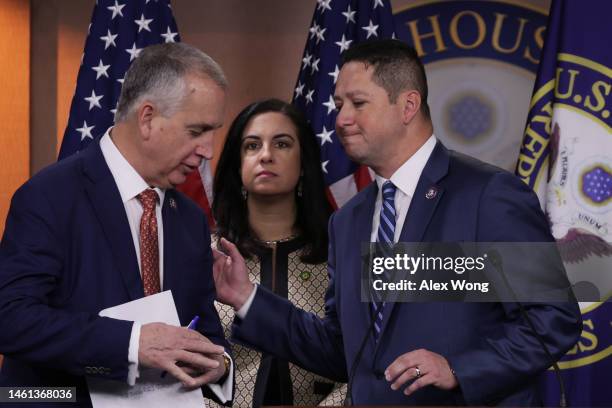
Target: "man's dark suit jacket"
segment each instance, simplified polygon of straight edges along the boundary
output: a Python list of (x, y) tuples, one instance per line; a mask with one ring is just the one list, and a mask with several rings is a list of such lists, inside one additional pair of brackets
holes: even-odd
[[(538, 341), (521, 317), (516, 303), (448, 303), (389, 303), (385, 309), (381, 338), (376, 344), (370, 335), (355, 375), (352, 396), (354, 405), (475, 405), (496, 404), (518, 406), (541, 404), (536, 388), (536, 378), (550, 363)], [(285, 358), (317, 373), (339, 381), (346, 381), (360, 344), (370, 325), (371, 305), (360, 301), (361, 242), (369, 242), (377, 190), (377, 183), (372, 183), (334, 214), (329, 225), (330, 241), (329, 264), (330, 283), (326, 297), (326, 317), (321, 320), (294, 307), (289, 303), (260, 287), (245, 320), (236, 319), (233, 334), (236, 341)], [(400, 242), (547, 242), (553, 240), (536, 196), (517, 178), (502, 170), (446, 149), (438, 142), (424, 169), (411, 202), (400, 237)], [(444, 356), (456, 372), (461, 388), (447, 392), (432, 386), (426, 387), (407, 397), (400, 391), (393, 391), (383, 375), (384, 369), (400, 355), (423, 347)], [(555, 358), (562, 356), (577, 340), (581, 330), (581, 316), (574, 299), (569, 303), (558, 304), (529, 303), (525, 307)], [(433, 187), (437, 192), (434, 198), (426, 194)]]
[[(0, 352), (6, 356), (0, 373), (0, 386), (76, 386), (79, 399), (87, 406), (89, 399), (84, 379), (88, 376), (126, 381), (128, 370), (128, 346), (133, 322), (98, 317), (100, 310), (143, 297), (144, 293), (135, 250), (125, 209), (113, 177), (96, 142), (84, 151), (45, 169), (24, 184), (13, 197), (0, 250)], [(164, 290), (171, 290), (182, 326), (186, 326), (195, 315), (201, 316), (197, 329), (214, 343), (225, 346), (229, 350), (213, 301), (215, 297), (209, 230), (203, 212), (185, 196), (174, 190), (167, 190), (162, 209), (164, 244)]]

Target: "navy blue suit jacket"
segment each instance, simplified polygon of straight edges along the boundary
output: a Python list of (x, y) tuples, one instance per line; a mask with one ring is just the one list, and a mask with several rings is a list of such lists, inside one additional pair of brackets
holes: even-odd
[[(125, 210), (117, 187), (100, 149), (99, 143), (93, 143), (89, 148), (42, 171), (20, 187), (13, 197), (0, 250), (0, 352), (6, 356), (0, 374), (0, 386), (77, 386), (78, 397), (87, 404), (89, 399), (84, 379), (85, 374), (126, 382), (128, 367), (128, 346), (133, 322), (98, 317), (99, 310), (143, 297), (144, 293), (135, 250)], [(162, 208), (164, 243), (164, 274), (163, 289), (172, 291), (181, 323), (185, 327), (196, 314), (201, 316), (197, 329), (215, 343), (228, 347), (213, 303), (215, 296), (209, 230), (203, 212), (190, 200), (175, 190), (167, 190)]]
[[(496, 404), (520, 406), (541, 404), (536, 389), (536, 377), (549, 366), (549, 361), (536, 338), (521, 317), (516, 303), (402, 303), (388, 304), (385, 309), (381, 338), (376, 344), (370, 335), (355, 376), (352, 397), (355, 405), (473, 405)], [(370, 304), (360, 301), (360, 243), (369, 241), (378, 185), (372, 183), (334, 214), (330, 222), (329, 287), (326, 296), (326, 315), (323, 320), (302, 311), (260, 287), (245, 320), (235, 320), (233, 336), (237, 341), (286, 358), (312, 371), (339, 381), (346, 381), (360, 344), (371, 322)], [(424, 169), (411, 202), (400, 238), (404, 242), (496, 242), (543, 242), (552, 240), (547, 223), (535, 195), (516, 177), (502, 170), (446, 149), (439, 142)], [(450, 392), (428, 386), (407, 397), (400, 391), (393, 391), (383, 376), (384, 369), (400, 355), (423, 347), (444, 356), (456, 372), (461, 387)], [(581, 330), (580, 312), (575, 301), (558, 304), (531, 303), (524, 305), (555, 358), (559, 358), (576, 342)], [(431, 186), (439, 191), (433, 200), (425, 197)]]

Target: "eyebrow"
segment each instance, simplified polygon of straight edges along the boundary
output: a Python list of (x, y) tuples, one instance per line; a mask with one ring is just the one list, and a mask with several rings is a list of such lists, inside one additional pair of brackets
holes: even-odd
[[(364, 91), (357, 90), (355, 91), (351, 91), (346, 93), (346, 96), (350, 98), (350, 97), (363, 96), (370, 96), (370, 94), (369, 93)], [(341, 99), (340, 96), (339, 96), (335, 94), (333, 97), (335, 99)]]
[[(295, 140), (295, 138), (293, 135), (286, 133), (280, 133), (273, 136), (273, 139), (284, 138), (282, 137), (287, 137), (293, 140)], [(255, 139), (260, 140), (261, 138), (260, 136), (256, 135), (247, 135), (243, 137), (242, 140), (251, 139)]]
[(186, 126), (189, 130), (190, 129), (198, 130), (203, 132), (220, 128), (223, 124), (218, 124), (200, 123), (196, 123), (194, 124), (189, 124)]

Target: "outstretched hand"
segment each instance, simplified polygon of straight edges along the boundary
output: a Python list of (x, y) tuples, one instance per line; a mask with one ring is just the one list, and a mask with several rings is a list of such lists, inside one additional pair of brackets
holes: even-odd
[(235, 245), (222, 237), (219, 242), (223, 252), (213, 248), (213, 256), (214, 258), (213, 271), (218, 301), (231, 306), (236, 310), (240, 309), (250, 295), (253, 289), (253, 285), (248, 278), (248, 271), (244, 259)]

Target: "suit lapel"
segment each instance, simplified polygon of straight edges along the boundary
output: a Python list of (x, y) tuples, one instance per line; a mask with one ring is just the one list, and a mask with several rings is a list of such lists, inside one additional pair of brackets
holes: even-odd
[(104, 234), (113, 255), (116, 267), (121, 273), (130, 301), (144, 296), (144, 291), (139, 269), (130, 227), (121, 197), (112, 175), (104, 159), (98, 141), (95, 144), (81, 153), (82, 157), (85, 189)]
[(177, 269), (176, 249), (174, 251), (174, 246), (180, 233), (179, 210), (176, 199), (174, 198), (175, 192), (172, 190), (167, 190), (165, 196), (162, 208), (163, 229), (164, 241), (164, 263), (163, 290), (168, 290), (176, 288), (176, 282), (172, 279), (176, 279), (179, 274), (170, 272)]
[[(355, 235), (358, 246), (355, 250), (356, 255), (352, 258), (356, 263), (347, 269), (351, 273), (353, 285), (353, 292), (356, 297), (360, 307), (362, 318), (359, 319), (363, 332), (365, 332), (369, 326), (371, 316), (370, 307), (370, 303), (361, 302), (362, 289), (361, 274), (362, 263), (361, 252), (363, 243), (369, 243), (371, 234), (373, 214), (374, 214), (375, 202), (378, 190), (376, 183), (372, 182), (364, 191), (362, 197), (361, 202), (355, 205), (351, 219), (354, 220), (356, 226)], [(348, 240), (352, 240), (350, 236)]]
[[(399, 242), (422, 242), (427, 227), (444, 192), (444, 190), (437, 184), (448, 172), (449, 154), (442, 144), (438, 142), (424, 168), (411, 201), (400, 235)], [(384, 308), (381, 332), (381, 339), (390, 320), (396, 304), (395, 302), (388, 302)], [(379, 341), (377, 346), (383, 342)]]

